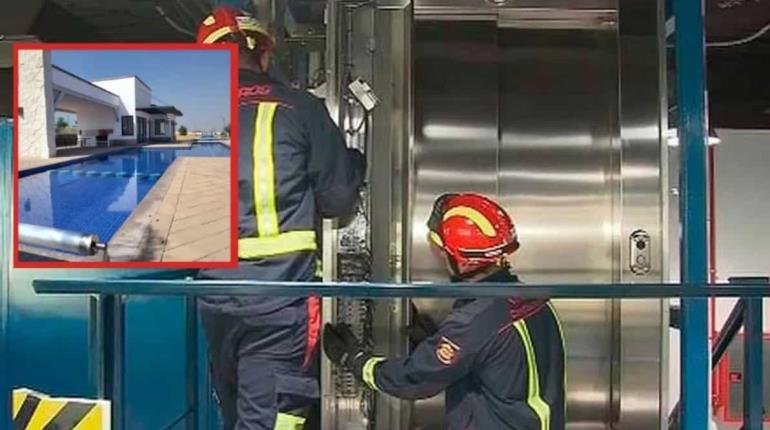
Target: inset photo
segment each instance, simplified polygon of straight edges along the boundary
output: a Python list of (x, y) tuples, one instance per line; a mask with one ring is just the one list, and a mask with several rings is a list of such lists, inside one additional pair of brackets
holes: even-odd
[(236, 186), (236, 144), (229, 133), (236, 120), (237, 51), (228, 45), (162, 44), (25, 44), (15, 46), (14, 113), (15, 119), (15, 227), (15, 267), (233, 267), (236, 263), (235, 231), (237, 209)]

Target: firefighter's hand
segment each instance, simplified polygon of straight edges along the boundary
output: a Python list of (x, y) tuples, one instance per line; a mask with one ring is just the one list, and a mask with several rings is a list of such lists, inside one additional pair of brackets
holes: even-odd
[(434, 335), (438, 330), (438, 328), (433, 320), (428, 316), (419, 313), (414, 305), (412, 307), (412, 321), (410, 325), (406, 327), (405, 331), (407, 336), (414, 347), (426, 339)]
[(352, 370), (357, 370), (358, 364), (365, 354), (364, 350), (348, 324), (331, 324), (327, 323), (324, 328), (323, 337), (323, 349), (330, 361), (338, 365), (340, 365)]

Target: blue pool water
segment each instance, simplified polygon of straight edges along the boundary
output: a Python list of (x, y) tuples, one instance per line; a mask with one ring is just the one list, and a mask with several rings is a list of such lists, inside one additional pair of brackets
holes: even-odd
[(135, 148), (97, 157), (28, 175), (21, 171), (19, 182), (19, 222), (97, 234), (104, 243), (110, 239), (177, 157), (227, 157), (231, 154), (227, 145), (213, 143), (194, 143), (190, 149)]

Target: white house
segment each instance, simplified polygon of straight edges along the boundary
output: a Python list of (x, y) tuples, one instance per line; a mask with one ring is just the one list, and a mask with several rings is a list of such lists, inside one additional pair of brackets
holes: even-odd
[(78, 124), (78, 144), (85, 146), (129, 145), (150, 142), (170, 142), (175, 140), (176, 117), (183, 115), (175, 106), (157, 106), (151, 103), (152, 89), (137, 76), (129, 76), (89, 81), (51, 64), (50, 52), (43, 50), (20, 50), (19, 55), (19, 148), (21, 157), (49, 158), (56, 156), (55, 124), (54, 115), (56, 111), (76, 113)]

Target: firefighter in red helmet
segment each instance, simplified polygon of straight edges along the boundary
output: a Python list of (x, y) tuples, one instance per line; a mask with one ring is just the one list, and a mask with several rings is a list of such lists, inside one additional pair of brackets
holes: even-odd
[[(563, 335), (556, 312), (548, 300), (511, 298), (497, 299), (462, 299), (455, 302), (453, 310), (436, 331), (420, 342), (408, 357), (388, 358), (371, 356), (346, 324), (328, 325), (324, 328), (323, 348), (331, 361), (347, 368), (371, 389), (404, 399), (421, 399), (431, 397), (446, 389), (446, 413), (449, 430), (473, 429), (480, 430), (563, 430), (565, 426), (565, 367)], [(478, 193), (443, 194), (436, 201), (428, 224), (430, 241), (445, 254), (453, 281), (519, 283), (518, 277), (512, 272), (507, 257), (520, 247), (513, 221), (502, 207), (492, 200)]]
[[(200, 24), (197, 39), (199, 43), (236, 43), (239, 47), (239, 127), (234, 132), (239, 135), (238, 186), (239, 193), (238, 265), (236, 269), (207, 269), (199, 272), (198, 279), (241, 279), (271, 281), (315, 281), (317, 269), (320, 218), (345, 217), (354, 210), (365, 173), (365, 159), (360, 152), (347, 148), (343, 136), (330, 117), (323, 103), (308, 93), (291, 89), (271, 72), (271, 55), (275, 45), (273, 38), (263, 25), (248, 13), (228, 7), (219, 7)], [(309, 430), (316, 426), (319, 395), (317, 348), (320, 335), (320, 305), (318, 297), (227, 297), (201, 297), (200, 308), (209, 348), (212, 377), (226, 430)]]

